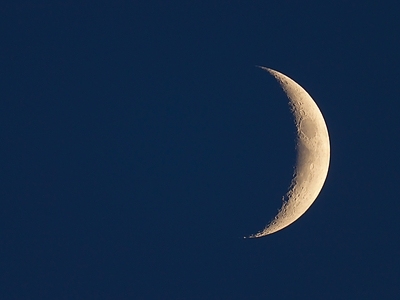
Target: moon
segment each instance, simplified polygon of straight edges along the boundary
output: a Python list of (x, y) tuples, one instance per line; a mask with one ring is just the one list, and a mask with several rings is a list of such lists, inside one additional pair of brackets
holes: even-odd
[(283, 203), (281, 208), (273, 220), (261, 231), (250, 236), (250, 238), (259, 238), (276, 232), (288, 226), (297, 220), (306, 212), (316, 199), (322, 188), (326, 179), (328, 171), (330, 159), (330, 145), (329, 136), (326, 124), (322, 114), (317, 105), (308, 93), (297, 83), (287, 76), (277, 71), (264, 67), (259, 67), (275, 77), (283, 89), (289, 99), (289, 104), (294, 117), (295, 124), (297, 132), (296, 145), (297, 155), (292, 182), (287, 193), (283, 198)]

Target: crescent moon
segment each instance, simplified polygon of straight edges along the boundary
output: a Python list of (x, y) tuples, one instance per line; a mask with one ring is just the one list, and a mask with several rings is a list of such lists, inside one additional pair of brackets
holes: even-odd
[(297, 139), (296, 143), (297, 155), (293, 178), (288, 192), (283, 198), (283, 203), (281, 208), (273, 220), (261, 231), (250, 236), (250, 238), (259, 238), (276, 232), (290, 225), (303, 215), (313, 203), (316, 199), (322, 188), (326, 179), (328, 171), (330, 159), (330, 145), (328, 132), (326, 124), (322, 114), (317, 105), (308, 93), (298, 84), (292, 79), (281, 73), (266, 67), (259, 67), (267, 71), (277, 79), (289, 99), (289, 104), (294, 117), (297, 133)]

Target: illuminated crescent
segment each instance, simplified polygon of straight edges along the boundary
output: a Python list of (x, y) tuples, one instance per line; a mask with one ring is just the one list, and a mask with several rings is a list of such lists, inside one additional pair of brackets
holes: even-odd
[(297, 83), (285, 75), (269, 68), (260, 67), (268, 72), (276, 78), (285, 92), (289, 99), (289, 103), (294, 117), (297, 130), (297, 141), (296, 145), (297, 153), (297, 159), (293, 178), (289, 190), (283, 199), (283, 205), (273, 220), (260, 232), (250, 236), (250, 238), (259, 238), (276, 232), (286, 227), (294, 222), (303, 215), (316, 199), (322, 188), (328, 172), (330, 157), (330, 145), (327, 127), (322, 114), (318, 107), (309, 94)]

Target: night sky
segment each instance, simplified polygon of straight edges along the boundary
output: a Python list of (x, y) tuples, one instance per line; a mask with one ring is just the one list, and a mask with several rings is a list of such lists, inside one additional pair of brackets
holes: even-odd
[[(0, 254), (0, 299), (356, 299), (400, 299), (400, 203), (399, 199), (400, 139), (400, 5), (395, 1), (228, 1), (33, 1), (5, 0), (0, 9)], [(274, 78), (256, 65), (273, 68), (292, 78), (308, 91), (320, 107), (328, 127), (331, 143), (331, 164), (326, 182), (317, 200), (299, 220), (283, 230), (261, 239), (242, 239), (261, 230), (274, 217), (290, 184), (296, 157), (294, 124), (286, 96)]]

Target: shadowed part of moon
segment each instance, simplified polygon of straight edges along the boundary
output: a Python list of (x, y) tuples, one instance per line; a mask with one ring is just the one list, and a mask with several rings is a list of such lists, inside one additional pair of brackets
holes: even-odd
[(283, 203), (281, 208), (273, 220), (260, 232), (250, 236), (250, 238), (259, 238), (276, 232), (290, 225), (305, 213), (315, 200), (323, 186), (328, 172), (330, 156), (330, 145), (328, 131), (323, 117), (318, 107), (311, 97), (303, 88), (290, 78), (283, 74), (268, 68), (261, 67), (275, 77), (278, 81), (288, 97), (290, 106), (294, 117), (297, 130), (297, 142), (296, 144), (297, 156), (296, 164), (292, 181), (289, 190), (283, 199)]

